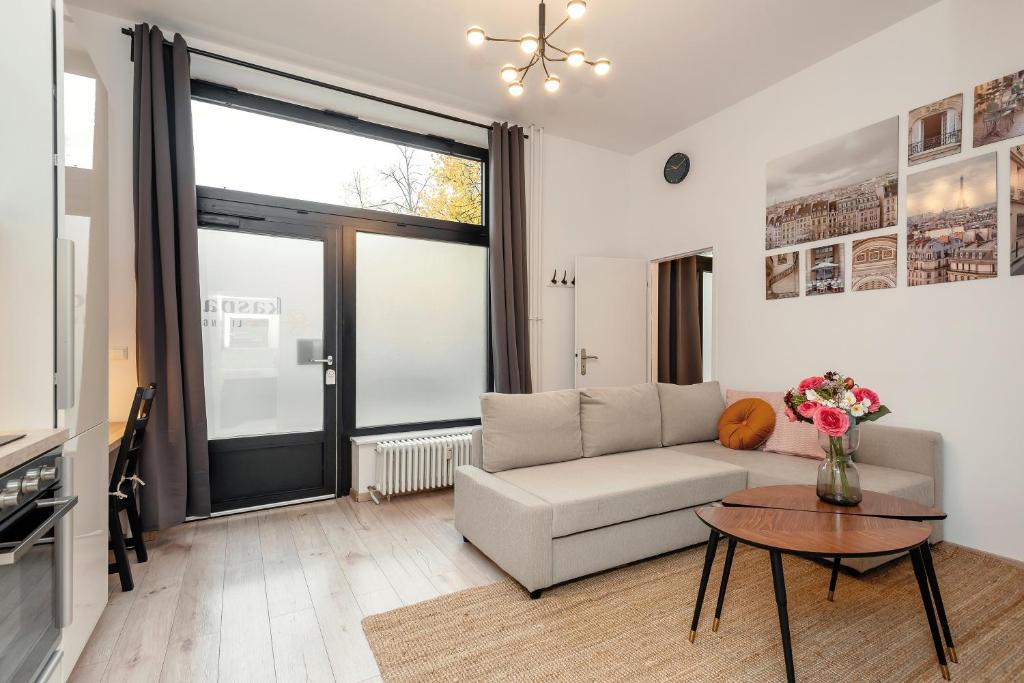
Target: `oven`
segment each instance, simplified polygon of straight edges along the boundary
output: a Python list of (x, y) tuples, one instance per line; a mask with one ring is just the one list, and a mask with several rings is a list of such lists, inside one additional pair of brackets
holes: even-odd
[(34, 459), (0, 476), (0, 683), (59, 680), (61, 628), (71, 621), (71, 569), (72, 529), (70, 512), (77, 503), (77, 496), (65, 495), (71, 491), (70, 459), (62, 457), (57, 449)]

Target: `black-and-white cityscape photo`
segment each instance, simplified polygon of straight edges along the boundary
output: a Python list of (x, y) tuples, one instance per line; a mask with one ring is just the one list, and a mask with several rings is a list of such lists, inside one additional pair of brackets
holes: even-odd
[(766, 249), (770, 249), (851, 234), (896, 225), (898, 214), (898, 193), (899, 119), (895, 117), (817, 144), (768, 163), (767, 171)]

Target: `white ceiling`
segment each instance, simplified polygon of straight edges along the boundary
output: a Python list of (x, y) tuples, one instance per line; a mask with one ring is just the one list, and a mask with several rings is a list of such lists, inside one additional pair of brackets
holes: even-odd
[[(497, 75), (500, 65), (521, 58), (518, 46), (491, 43), (476, 49), (468, 46), (463, 34), (468, 25), (479, 24), (490, 34), (508, 38), (537, 30), (537, 0), (67, 0), (82, 7), (179, 30), (188, 38), (211, 41), (325, 70), (485, 116), (541, 125), (553, 134), (632, 154), (930, 5), (938, 0), (589, 0), (587, 15), (560, 30), (556, 44), (566, 49), (580, 46), (592, 57), (607, 56), (613, 60), (613, 72), (601, 80), (586, 70), (560, 65), (562, 90), (554, 96), (543, 91), (540, 74), (530, 73), (522, 99), (508, 97)], [(564, 0), (548, 0), (549, 26), (564, 16)]]

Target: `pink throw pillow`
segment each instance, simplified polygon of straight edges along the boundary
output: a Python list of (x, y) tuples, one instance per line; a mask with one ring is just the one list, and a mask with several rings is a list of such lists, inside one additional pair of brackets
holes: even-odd
[(730, 405), (739, 400), (746, 398), (760, 398), (769, 403), (776, 412), (776, 424), (775, 429), (762, 448), (766, 451), (824, 460), (825, 454), (818, 443), (817, 431), (813, 425), (800, 422), (790, 422), (785, 414), (784, 392), (755, 392), (730, 390), (726, 391), (726, 406)]

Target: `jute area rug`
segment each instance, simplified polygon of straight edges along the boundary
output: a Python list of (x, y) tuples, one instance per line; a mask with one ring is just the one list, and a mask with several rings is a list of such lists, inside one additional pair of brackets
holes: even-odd
[[(785, 673), (768, 554), (742, 545), (737, 548), (719, 632), (713, 634), (711, 626), (725, 546), (723, 542), (717, 556), (695, 644), (687, 640), (704, 554), (704, 545), (556, 587), (534, 602), (510, 579), (365, 618), (363, 625), (385, 681), (785, 681)], [(790, 623), (798, 681), (923, 681), (941, 683), (942, 679), (909, 558), (904, 558), (861, 577), (841, 574), (834, 603), (826, 601), (829, 569), (810, 561), (784, 555)], [(961, 664), (950, 664), (953, 681), (1024, 681), (1024, 569), (960, 547), (940, 543), (932, 552)]]

